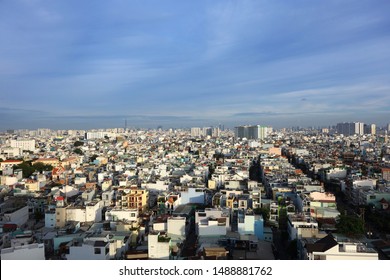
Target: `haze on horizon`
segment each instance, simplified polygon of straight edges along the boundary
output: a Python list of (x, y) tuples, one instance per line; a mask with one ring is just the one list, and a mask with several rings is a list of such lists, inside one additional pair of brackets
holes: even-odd
[(45, 127), (56, 129), (84, 129), (102, 127), (123, 127), (126, 118), (129, 127), (185, 127), (222, 124), (229, 126), (248, 124), (262, 124), (276, 127), (299, 126), (326, 126), (345, 121), (358, 121), (383, 125), (390, 122), (390, 16), (390, 2), (385, 0), (339, 1), (270, 1), (74, 1), (13, 0), (0, 2), (0, 29), (2, 41), (0, 48), (0, 130)]

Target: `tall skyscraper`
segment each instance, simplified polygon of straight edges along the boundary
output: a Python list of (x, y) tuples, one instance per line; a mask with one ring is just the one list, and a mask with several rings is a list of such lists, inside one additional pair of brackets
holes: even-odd
[(262, 126), (258, 125), (250, 126), (246, 125), (248, 126), (241, 126), (235, 127), (235, 136), (236, 138), (257, 139), (263, 140), (264, 139), (271, 133), (272, 133), (272, 127)]
[(353, 122), (350, 123), (339, 123), (336, 125), (336, 129), (339, 134), (343, 134), (344, 136), (348, 136), (356, 134), (361, 135), (365, 134), (364, 129), (364, 123), (360, 122), (351, 123)]
[(356, 122), (355, 124), (354, 122), (355, 127), (355, 131), (354, 134), (363, 135), (364, 133), (364, 123), (360, 122)]
[(376, 135), (376, 124), (371, 124), (370, 128), (371, 126), (370, 134), (372, 135)]

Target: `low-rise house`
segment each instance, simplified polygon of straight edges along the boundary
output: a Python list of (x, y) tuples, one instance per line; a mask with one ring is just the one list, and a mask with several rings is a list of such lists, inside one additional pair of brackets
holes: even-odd
[(157, 231), (153, 231), (149, 233), (148, 238), (148, 258), (151, 259), (163, 259), (167, 260), (170, 259), (171, 253), (171, 249), (172, 245), (171, 238), (164, 232)]
[(303, 214), (288, 215), (287, 231), (289, 235), (289, 240), (299, 239), (303, 238), (307, 238), (318, 237), (319, 235), (318, 225), (317, 221), (313, 218), (309, 216), (302, 213)]
[(247, 209), (249, 210), (239, 210), (238, 213), (237, 217), (238, 233), (241, 235), (254, 235), (260, 240), (264, 240), (264, 221), (261, 215), (255, 215), (251, 209)]
[(378, 254), (373, 248), (368, 248), (365, 244), (361, 243), (349, 242), (338, 242), (330, 233), (328, 235), (319, 240), (312, 244), (306, 244), (306, 250), (307, 254), (306, 256), (308, 260), (378, 260)]
[(204, 237), (211, 236), (225, 236), (228, 230), (230, 230), (230, 209), (226, 208), (222, 209), (214, 208), (215, 209), (210, 208), (206, 208), (204, 211), (200, 210), (195, 213), (196, 233), (200, 236)]
[(109, 244), (108, 240), (80, 240), (74, 239), (66, 245), (65, 259), (70, 260), (107, 260), (110, 258), (109, 249)]

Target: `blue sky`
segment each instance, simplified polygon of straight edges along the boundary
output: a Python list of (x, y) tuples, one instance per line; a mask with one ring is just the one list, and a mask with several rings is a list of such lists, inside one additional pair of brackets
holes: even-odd
[(228, 126), (248, 124), (259, 124), (277, 127), (330, 125), (345, 121), (359, 121), (384, 125), (390, 121), (390, 1), (313, 1), (276, 1), (146, 1), (76, 1), (2, 0), (0, 7), (0, 130), (24, 128), (83, 129), (106, 127), (123, 127), (126, 118), (129, 127), (186, 127), (224, 124)]

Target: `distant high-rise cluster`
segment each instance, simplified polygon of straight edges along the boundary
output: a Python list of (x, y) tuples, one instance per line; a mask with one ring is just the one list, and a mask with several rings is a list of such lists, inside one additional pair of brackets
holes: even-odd
[(216, 137), (220, 136), (221, 129), (219, 128), (221, 127), (202, 127), (204, 128), (196, 127), (192, 127), (191, 130), (191, 135), (192, 137), (196, 137), (209, 136)]
[(236, 138), (257, 139), (263, 140), (264, 139), (273, 131), (272, 127), (258, 125), (254, 125), (252, 126), (248, 125), (246, 126), (241, 126), (235, 127), (235, 136)]
[(376, 125), (374, 124), (369, 125), (361, 122), (345, 122), (343, 123), (338, 123), (336, 127), (337, 132), (346, 136), (355, 135), (355, 134), (360, 135), (368, 134), (375, 135), (376, 133)]

